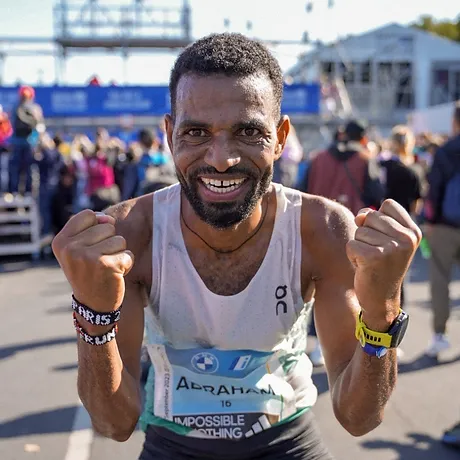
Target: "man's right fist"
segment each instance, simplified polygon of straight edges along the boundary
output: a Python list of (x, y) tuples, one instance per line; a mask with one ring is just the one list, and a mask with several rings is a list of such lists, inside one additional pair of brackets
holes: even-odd
[(53, 251), (71, 286), (76, 299), (96, 311), (103, 313), (115, 310), (121, 306), (125, 292), (125, 283), (124, 278), (132, 268), (134, 261), (134, 257), (130, 250), (126, 250), (126, 241), (122, 236), (116, 235), (114, 217), (85, 210), (72, 217), (53, 241), (52, 246)]

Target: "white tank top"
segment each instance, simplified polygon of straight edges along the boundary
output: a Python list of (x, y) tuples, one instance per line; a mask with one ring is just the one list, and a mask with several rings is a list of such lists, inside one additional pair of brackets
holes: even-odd
[(301, 236), (300, 231), (301, 197), (299, 192), (274, 183), (277, 203), (276, 217), (270, 243), (261, 266), (246, 288), (238, 294), (227, 296), (216, 295), (207, 288), (191, 262), (183, 239), (180, 221), (181, 187), (177, 184), (154, 193), (152, 286), (150, 304), (146, 311), (146, 343), (153, 365), (146, 385), (147, 397), (145, 410), (141, 420), (145, 423), (165, 426), (181, 434), (199, 437), (242, 439), (294, 418), (313, 406), (317, 397), (317, 391), (311, 379), (312, 366), (306, 354), (307, 325), (311, 304), (304, 305), (301, 290)]

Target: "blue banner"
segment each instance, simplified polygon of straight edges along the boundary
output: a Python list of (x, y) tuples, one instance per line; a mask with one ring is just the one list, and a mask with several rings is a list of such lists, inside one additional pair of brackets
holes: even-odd
[[(105, 87), (35, 87), (36, 101), (42, 108), (46, 117), (50, 118), (67, 117), (108, 117), (126, 115), (140, 115), (161, 116), (170, 111), (169, 91), (167, 86), (147, 87), (143, 86)], [(282, 105), (282, 112), (286, 114), (319, 114), (320, 89), (318, 84), (296, 84), (285, 87)], [(10, 112), (18, 100), (18, 87), (0, 87), (0, 103), (5, 111)]]

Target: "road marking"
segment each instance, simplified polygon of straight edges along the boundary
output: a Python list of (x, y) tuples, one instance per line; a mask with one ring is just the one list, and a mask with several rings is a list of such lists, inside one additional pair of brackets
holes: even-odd
[(79, 401), (75, 416), (71, 433), (69, 437), (67, 452), (64, 460), (90, 460), (90, 455), (91, 447), (94, 435), (90, 417), (88, 413), (80, 401)]

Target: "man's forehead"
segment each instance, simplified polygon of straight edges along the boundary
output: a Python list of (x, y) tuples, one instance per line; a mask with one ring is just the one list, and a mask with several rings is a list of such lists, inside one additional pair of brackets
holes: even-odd
[(235, 77), (217, 74), (208, 76), (202, 76), (194, 74), (189, 74), (181, 77), (177, 86), (176, 99), (176, 110), (181, 112), (181, 109), (188, 111), (193, 110), (207, 110), (214, 107), (226, 105), (245, 107), (249, 110), (258, 108), (269, 109), (275, 102), (273, 91), (273, 87), (269, 78), (264, 75), (253, 75), (242, 77)]

